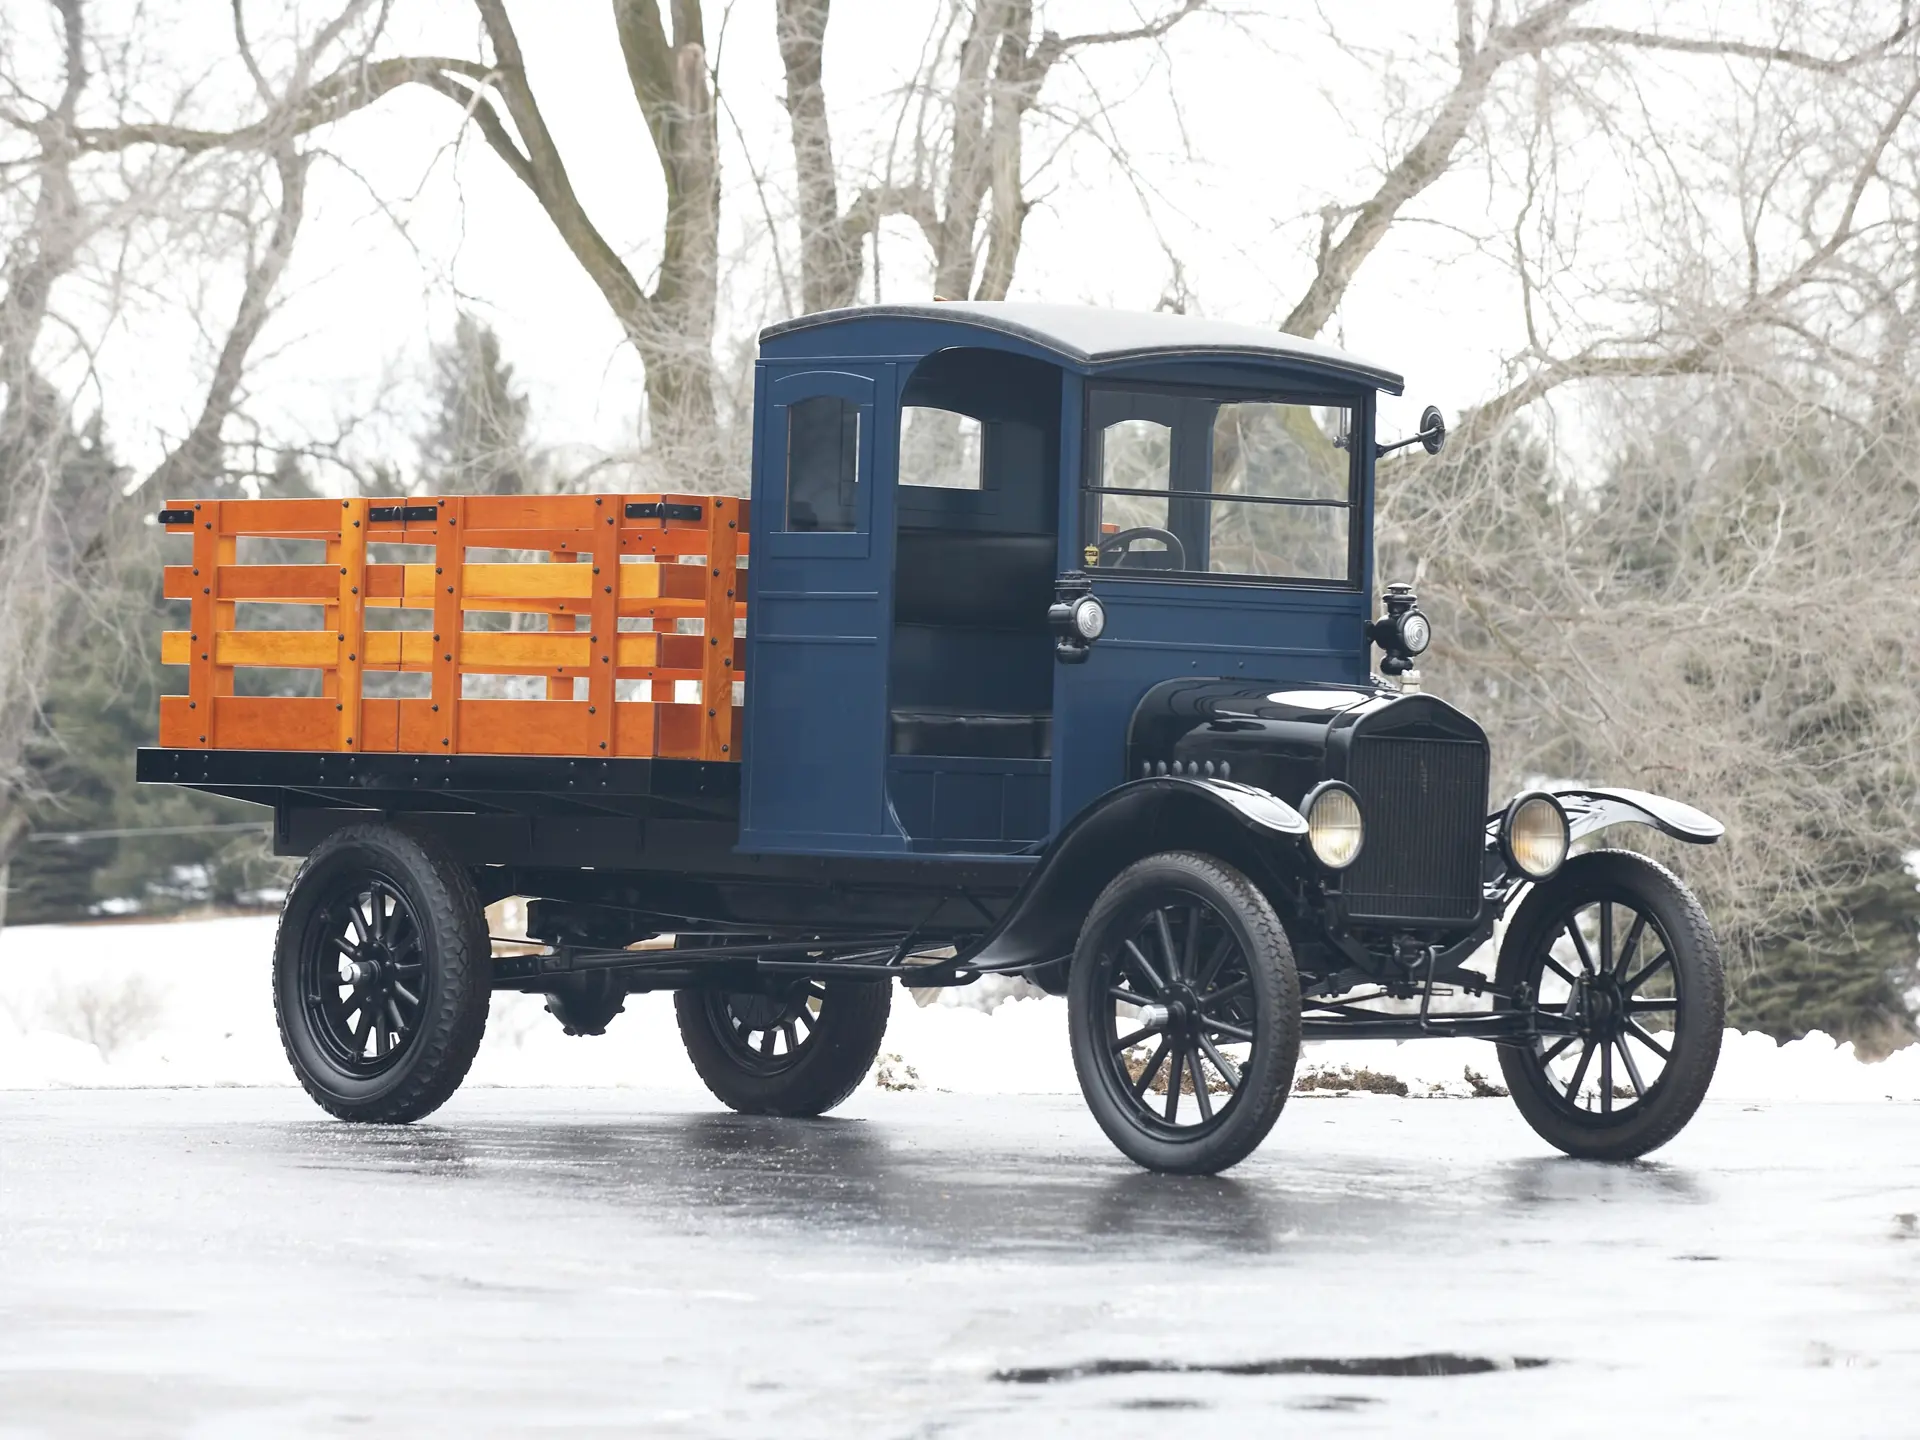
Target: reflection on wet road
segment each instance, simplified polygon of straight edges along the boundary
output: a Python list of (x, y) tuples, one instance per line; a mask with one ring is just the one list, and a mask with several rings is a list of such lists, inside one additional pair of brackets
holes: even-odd
[(1920, 1383), (1920, 1107), (1713, 1107), (1655, 1162), (1608, 1168), (1551, 1157), (1499, 1101), (1296, 1100), (1264, 1150), (1228, 1178), (1151, 1177), (1115, 1157), (1078, 1107), (1057, 1099), (864, 1094), (842, 1118), (799, 1123), (714, 1114), (679, 1096), (651, 1114), (633, 1092), (468, 1092), (425, 1126), (370, 1131), (319, 1120), (292, 1091), (0, 1094), (0, 1435), (327, 1434), (404, 1426), (456, 1434), (939, 1435), (1212, 1433), (1284, 1414), (1288, 1434), (1593, 1434), (1668, 1430), (1698, 1419), (1759, 1433), (1910, 1434)]

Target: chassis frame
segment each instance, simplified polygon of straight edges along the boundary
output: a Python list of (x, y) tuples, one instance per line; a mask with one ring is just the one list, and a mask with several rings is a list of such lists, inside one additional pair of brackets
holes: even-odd
[[(1064, 968), (1068, 953), (993, 954), (1054, 854), (880, 859), (736, 854), (739, 765), (672, 758), (598, 760), (539, 756), (447, 756), (148, 748), (137, 753), (138, 780), (180, 785), (272, 807), (275, 854), (303, 856), (334, 830), (373, 821), (428, 837), (471, 871), (482, 900), (531, 895), (529, 942), (497, 936), (491, 988), (540, 994), (564, 976), (609, 971), (631, 992), (711, 986), (744, 991), (797, 978), (893, 979), (913, 988), (963, 987), (989, 974), (1047, 979)], [(1473, 1038), (1516, 1047), (1576, 1031), (1576, 1024), (1536, 1011), (1526, 986), (1507, 987), (1462, 963), (1483, 945), (1526, 884), (1506, 867), (1493, 838), (1498, 815), (1490, 817), (1482, 915), (1468, 932), (1421, 945), (1408, 936), (1370, 945), (1318, 925), (1302, 896), (1277, 895), (1300, 954), (1336, 957), (1302, 969), (1302, 1036), (1311, 1040)], [(1677, 803), (1631, 791), (1564, 791), (1576, 835), (1621, 822), (1642, 823), (1698, 844), (1718, 837), (1717, 824)], [(1489, 1001), (1484, 1009), (1435, 1011), (1433, 1003), (1461, 993)], [(869, 924), (846, 925), (847, 902), (856, 896)], [(635, 948), (663, 934), (674, 935), (674, 948)]]

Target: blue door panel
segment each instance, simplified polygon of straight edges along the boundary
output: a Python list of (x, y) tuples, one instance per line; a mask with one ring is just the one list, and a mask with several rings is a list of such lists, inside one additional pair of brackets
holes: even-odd
[[(835, 362), (824, 366), (762, 365), (757, 373), (753, 550), (749, 576), (747, 709), (741, 850), (855, 854), (899, 852), (906, 844), (887, 812), (885, 780), (892, 515), (891, 466), (875, 463), (892, 448), (892, 366)], [(794, 406), (831, 396), (858, 410), (857, 442), (828, 453), (855, 456), (854, 500), (831, 508), (844, 529), (788, 530), (788, 416)]]

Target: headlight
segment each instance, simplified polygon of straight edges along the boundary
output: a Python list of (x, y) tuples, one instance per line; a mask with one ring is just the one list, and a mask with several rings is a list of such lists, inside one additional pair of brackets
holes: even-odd
[(1431, 638), (1431, 625), (1424, 613), (1412, 609), (1400, 618), (1399, 633), (1402, 646), (1407, 654), (1417, 656), (1428, 648)]
[(1352, 864), (1361, 852), (1364, 839), (1364, 823), (1356, 797), (1345, 785), (1330, 780), (1317, 787), (1308, 797), (1306, 807), (1309, 846), (1320, 863), (1331, 869), (1343, 869)]
[(1552, 796), (1538, 792), (1518, 797), (1509, 807), (1503, 820), (1501, 833), (1503, 849), (1513, 866), (1531, 879), (1538, 880), (1552, 875), (1565, 860), (1569, 844), (1569, 830), (1565, 811)]
[(1106, 620), (1104, 608), (1097, 598), (1090, 595), (1082, 598), (1075, 603), (1072, 610), (1072, 620), (1076, 630), (1083, 639), (1090, 641), (1098, 639), (1104, 631)]

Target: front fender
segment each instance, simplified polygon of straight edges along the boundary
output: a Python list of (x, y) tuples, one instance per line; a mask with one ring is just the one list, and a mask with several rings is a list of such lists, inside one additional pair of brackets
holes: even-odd
[(1567, 812), (1572, 840), (1616, 824), (1631, 823), (1650, 826), (1675, 839), (1692, 844), (1713, 844), (1725, 834), (1725, 825), (1703, 811), (1671, 798), (1626, 788), (1581, 788), (1551, 791)]
[(1157, 775), (1126, 783), (1099, 797), (1058, 833), (1010, 906), (976, 948), (957, 957), (955, 963), (974, 968), (1006, 969), (1058, 959), (1071, 952), (1087, 913), (1111, 878), (1135, 860), (1168, 850), (1191, 849), (1209, 853), (1245, 871), (1257, 883), (1298, 867), (1297, 839), (1308, 832), (1307, 822), (1294, 808), (1265, 791), (1229, 781)]

